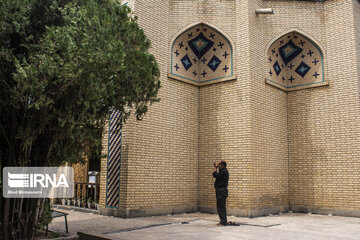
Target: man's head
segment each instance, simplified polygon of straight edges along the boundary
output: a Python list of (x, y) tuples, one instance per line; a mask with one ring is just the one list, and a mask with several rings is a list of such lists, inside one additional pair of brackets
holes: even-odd
[(227, 165), (225, 161), (221, 161), (219, 164), (219, 168), (221, 169), (226, 168), (226, 164)]

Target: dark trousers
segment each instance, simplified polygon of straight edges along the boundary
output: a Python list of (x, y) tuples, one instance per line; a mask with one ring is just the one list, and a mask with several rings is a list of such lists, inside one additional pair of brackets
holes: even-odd
[(228, 189), (226, 188), (218, 188), (220, 189), (216, 189), (217, 210), (217, 211), (219, 215), (220, 221), (221, 224), (225, 225), (227, 224), (227, 220), (226, 203), (226, 199), (228, 196)]

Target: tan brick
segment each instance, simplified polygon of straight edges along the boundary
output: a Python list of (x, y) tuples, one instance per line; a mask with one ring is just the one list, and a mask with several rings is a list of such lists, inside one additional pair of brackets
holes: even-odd
[[(215, 208), (215, 200), (212, 173), (212, 161), (228, 161), (230, 176), (228, 206), (235, 213), (250, 215), (255, 211), (264, 213), (268, 210), (285, 211), (289, 206), (328, 209), (360, 209), (360, 120), (359, 84), (360, 68), (360, 2), (353, 0), (329, 0), (324, 2), (255, 0), (248, 1), (232, 0), (226, 1), (212, 0), (142, 1), (127, 1), (139, 18), (138, 22), (152, 43), (151, 51), (155, 56), (160, 67), (162, 88), (158, 94), (162, 101), (151, 106), (143, 121), (137, 121), (132, 117), (123, 129), (122, 157), (120, 183), (120, 209), (171, 209), (175, 207), (199, 207), (203, 209)], [(167, 78), (172, 41), (183, 31), (196, 22), (207, 24), (219, 30), (233, 43), (234, 65), (236, 80), (199, 87)], [(286, 92), (265, 83), (267, 68), (266, 48), (280, 36), (294, 30), (313, 40), (320, 46), (324, 56), (324, 74), (329, 86)], [(103, 158), (101, 168), (101, 205), (105, 204), (107, 160)], [(275, 10), (275, 15), (255, 15), (256, 8), (271, 8)], [(104, 149), (107, 149), (107, 134), (104, 138)]]

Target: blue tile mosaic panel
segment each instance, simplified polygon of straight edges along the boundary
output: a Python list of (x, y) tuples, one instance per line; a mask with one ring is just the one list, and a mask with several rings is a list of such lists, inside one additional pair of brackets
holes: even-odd
[(323, 56), (319, 48), (308, 38), (297, 32), (291, 32), (279, 38), (272, 44), (268, 50), (267, 56), (268, 68), (267, 79), (277, 86), (287, 89), (305, 86), (309, 86), (313, 84), (324, 82), (323, 65)]
[(171, 53), (171, 69), (169, 75), (169, 77), (196, 85), (200, 86), (220, 81), (235, 79), (233, 72), (233, 62), (232, 47), (226, 37), (211, 27), (204, 24), (199, 24), (185, 31), (176, 38), (172, 46)]

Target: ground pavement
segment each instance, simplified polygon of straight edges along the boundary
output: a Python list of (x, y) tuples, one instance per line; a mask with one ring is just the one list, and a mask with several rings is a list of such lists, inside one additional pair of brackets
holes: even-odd
[[(132, 218), (127, 219), (103, 216), (92, 213), (84, 213), (71, 210), (71, 211), (59, 210), (69, 213), (68, 219), (69, 231), (69, 235), (75, 236), (79, 232), (98, 234), (105, 236), (110, 239), (115, 239), (132, 240), (136, 239), (177, 240), (217, 239), (228, 240), (239, 239), (243, 240), (247, 239), (256, 240), (260, 239), (273, 240), (346, 240), (360, 240), (360, 218), (308, 214), (290, 213), (254, 218), (229, 217), (228, 221), (240, 222), (240, 226), (233, 226), (219, 227), (215, 225), (219, 221), (217, 215), (200, 213), (181, 214), (162, 216)], [(64, 222), (64, 218), (55, 218), (49, 226), (49, 230), (64, 233), (65, 231)]]

